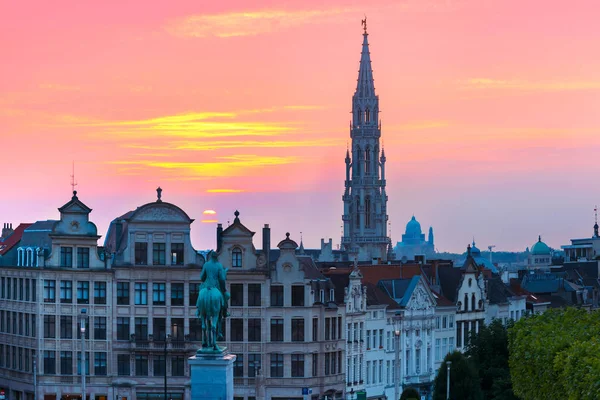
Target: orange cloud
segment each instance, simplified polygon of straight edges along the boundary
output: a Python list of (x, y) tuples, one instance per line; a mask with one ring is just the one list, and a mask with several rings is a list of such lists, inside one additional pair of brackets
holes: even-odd
[(208, 220), (203, 220), (200, 222), (205, 223), (218, 223), (218, 220), (214, 219), (210, 219)]
[(206, 193), (238, 193), (245, 192), (245, 190), (241, 189), (208, 189), (207, 188)]
[(208, 215), (215, 215), (216, 213), (216, 211), (212, 210), (205, 210), (204, 209), (203, 214)]

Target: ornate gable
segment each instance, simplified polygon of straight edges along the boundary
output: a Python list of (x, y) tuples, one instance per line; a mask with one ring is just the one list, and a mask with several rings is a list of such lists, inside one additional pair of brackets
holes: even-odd
[(222, 233), (223, 236), (240, 236), (253, 237), (255, 233), (251, 231), (245, 226), (241, 222), (239, 218), (240, 213), (237, 209), (234, 213), (235, 217), (233, 224), (227, 227)]
[(436, 306), (435, 298), (421, 277), (419, 277), (419, 281), (410, 295), (406, 308), (410, 310), (425, 310)]
[(188, 215), (176, 206), (169, 203), (159, 202), (154, 203), (150, 203), (143, 206), (136, 210), (130, 218), (130, 222), (172, 222), (189, 223), (194, 222), (187, 216)]

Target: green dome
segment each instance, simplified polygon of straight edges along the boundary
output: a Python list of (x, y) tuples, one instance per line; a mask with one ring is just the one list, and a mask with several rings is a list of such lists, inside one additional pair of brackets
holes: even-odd
[(550, 255), (551, 253), (550, 249), (545, 243), (541, 241), (541, 236), (539, 236), (538, 241), (532, 246), (531, 251), (532, 255)]

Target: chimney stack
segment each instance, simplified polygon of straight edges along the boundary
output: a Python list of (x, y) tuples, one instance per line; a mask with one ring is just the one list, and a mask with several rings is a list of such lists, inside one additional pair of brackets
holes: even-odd
[(221, 223), (218, 223), (216, 232), (217, 238), (216, 236), (217, 241), (217, 245), (216, 252), (219, 253), (220, 253), (222, 245), (222, 236), (223, 228)]
[(0, 238), (1, 239), (5, 239), (9, 236), (14, 232), (12, 227), (12, 223), (4, 223), (3, 226), (2, 232)]

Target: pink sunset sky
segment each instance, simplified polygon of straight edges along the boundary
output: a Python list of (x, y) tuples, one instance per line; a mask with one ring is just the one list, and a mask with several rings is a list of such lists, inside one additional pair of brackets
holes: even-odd
[(305, 247), (318, 247), (321, 237), (340, 240), (344, 167), (352, 95), (355, 89), (362, 39), (361, 19), (367, 14), (371, 55), (381, 108), (382, 136), (387, 158), (388, 206), (393, 242), (400, 240), (406, 223), (414, 213), (425, 231), (433, 225), (438, 251), (463, 251), (474, 235), (480, 249), (494, 243), (496, 250), (522, 250), (536, 241), (539, 234), (552, 248), (568, 243), (569, 237), (591, 237), (595, 204), (600, 203), (600, 7), (597, 1), (389, 0), (351, 1), (55, 1), (0, 1), (0, 148), (2, 195), (0, 222), (17, 223), (59, 218), (57, 209), (71, 198), (70, 174), (74, 160), (80, 199), (93, 209), (91, 218), (104, 236), (111, 219), (156, 198), (155, 187), (163, 187), (163, 200), (180, 206), (196, 221), (192, 227), (195, 248), (215, 248), (215, 221), (231, 221), (236, 208), (244, 225), (257, 232), (255, 243), (259, 248), (262, 224), (271, 224), (274, 245), (288, 230), (297, 241), (302, 231)]

